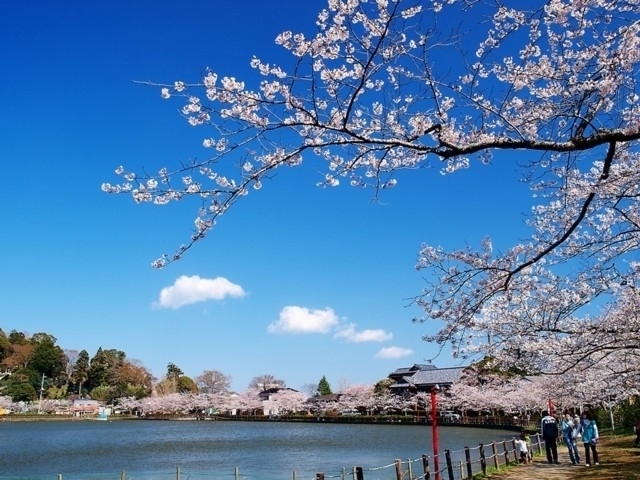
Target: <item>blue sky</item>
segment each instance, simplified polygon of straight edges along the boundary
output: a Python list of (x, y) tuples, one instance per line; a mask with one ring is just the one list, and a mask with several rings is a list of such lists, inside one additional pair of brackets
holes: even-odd
[[(63, 349), (86, 349), (92, 357), (99, 347), (123, 350), (130, 359), (138, 359), (157, 377), (163, 377), (170, 361), (192, 377), (214, 368), (232, 377), (232, 388), (243, 391), (254, 376), (271, 373), (296, 389), (326, 376), (335, 391), (341, 383), (375, 383), (398, 367), (424, 362), (438, 351), (420, 339), (436, 327), (411, 323), (421, 312), (409, 302), (423, 287), (421, 273), (414, 269), (421, 242), (453, 248), (479, 244), (484, 235), (492, 235), (502, 247), (524, 235), (522, 212), (528, 211), (529, 191), (516, 181), (514, 154), (496, 157), (493, 167), (475, 167), (444, 178), (435, 167), (401, 175), (398, 188), (385, 194), (382, 204), (371, 203), (372, 192), (344, 187), (329, 190), (315, 187), (321, 168), (310, 163), (284, 172), (241, 201), (184, 259), (161, 270), (153, 270), (149, 263), (163, 253), (170, 253), (189, 238), (196, 204), (164, 206), (135, 205), (129, 197), (101, 193), (101, 182), (118, 182), (113, 172), (120, 165), (153, 170), (201, 155), (206, 129), (189, 127), (178, 113), (179, 104), (162, 100), (158, 89), (134, 82), (197, 81), (205, 67), (241, 79), (253, 74), (248, 65), (252, 55), (286, 65), (287, 55), (272, 41), (281, 30), (309, 30), (324, 2), (319, 0), (301, 2), (256, 0), (164, 2), (37, 2), (29, 0), (4, 4), (0, 21), (3, 79), (0, 102), (3, 114), (0, 153), (4, 174), (0, 212), (1, 271), (0, 329), (51, 333)], [(434, 363), (439, 366), (458, 365), (445, 350)]]

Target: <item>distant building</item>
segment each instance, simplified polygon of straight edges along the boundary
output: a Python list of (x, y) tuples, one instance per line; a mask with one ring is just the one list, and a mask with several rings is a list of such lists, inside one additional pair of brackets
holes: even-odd
[(286, 387), (274, 387), (264, 390), (260, 391), (258, 395), (260, 399), (265, 400), (271, 400), (272, 395), (276, 394), (281, 391), (287, 391), (298, 392), (298, 391), (292, 388)]
[(95, 400), (81, 399), (75, 399), (71, 407), (71, 411), (73, 415), (77, 416), (92, 415), (97, 415), (100, 411), (101, 408), (99, 402)]
[(276, 401), (272, 397), (279, 392), (284, 391), (298, 392), (297, 390), (287, 387), (273, 387), (262, 391), (257, 395), (262, 401), (262, 407), (264, 416), (276, 416), (280, 414), (280, 407)]
[(466, 367), (454, 367), (438, 368), (433, 365), (427, 364), (415, 364), (410, 367), (400, 368), (391, 373), (388, 377), (396, 382), (389, 387), (391, 391), (398, 394), (413, 393), (423, 391), (430, 392), (431, 388), (437, 385), (441, 390), (446, 390), (459, 381)]

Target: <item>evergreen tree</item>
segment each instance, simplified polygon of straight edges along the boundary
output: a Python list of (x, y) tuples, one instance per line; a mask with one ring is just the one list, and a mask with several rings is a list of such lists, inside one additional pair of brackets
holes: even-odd
[(56, 385), (62, 385), (65, 381), (64, 375), (65, 371), (64, 367), (65, 357), (62, 348), (56, 345), (56, 338), (50, 335), (43, 333), (38, 333), (33, 335), (30, 341), (34, 348), (31, 353), (28, 363), (28, 368), (36, 372), (39, 378), (43, 374)]
[(124, 352), (114, 349), (104, 350), (100, 347), (91, 361), (88, 376), (88, 389), (91, 390), (100, 386), (114, 386), (118, 384), (120, 376), (120, 369), (124, 362), (125, 358)]
[(166, 378), (172, 379), (177, 378), (183, 375), (183, 371), (176, 365), (170, 362), (167, 366), (167, 371)]
[(317, 391), (318, 395), (328, 395), (333, 393), (331, 389), (330, 385), (326, 378), (327, 377), (323, 375), (319, 382), (317, 387)]
[(88, 378), (88, 375), (90, 367), (90, 358), (88, 353), (85, 349), (79, 352), (79, 353), (74, 365), (72, 373), (72, 381), (78, 385), (78, 393), (81, 397), (82, 393), (82, 387)]

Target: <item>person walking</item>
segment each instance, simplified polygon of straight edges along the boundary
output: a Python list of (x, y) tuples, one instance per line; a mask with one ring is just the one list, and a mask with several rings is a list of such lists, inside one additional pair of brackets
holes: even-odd
[(571, 463), (575, 465), (580, 463), (579, 451), (577, 445), (575, 428), (574, 421), (570, 413), (566, 412), (561, 423), (561, 428), (564, 444), (567, 446)]
[(545, 412), (545, 414), (541, 420), (541, 431), (545, 446), (546, 456), (549, 464), (559, 464), (557, 448), (558, 430), (558, 425), (556, 419), (549, 412)]
[(640, 447), (640, 419), (639, 417), (634, 427), (636, 435), (636, 438), (634, 443), (634, 447)]
[(593, 457), (593, 462), (595, 465), (599, 465), (599, 458), (596, 446), (599, 438), (597, 426), (595, 421), (590, 413), (591, 412), (584, 412), (582, 418), (582, 440), (584, 444), (585, 452), (585, 459), (587, 467), (591, 466), (591, 453)]

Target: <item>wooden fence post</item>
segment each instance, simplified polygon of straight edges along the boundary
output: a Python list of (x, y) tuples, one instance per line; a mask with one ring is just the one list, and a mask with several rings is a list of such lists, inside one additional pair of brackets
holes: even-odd
[(505, 465), (508, 465), (509, 463), (509, 456), (507, 444), (506, 440), (502, 442), (503, 446), (504, 453)]
[(346, 480), (346, 471), (345, 467), (342, 467), (341, 470), (341, 477), (340, 475), (341, 480)]
[(517, 446), (515, 438), (514, 438), (512, 442), (513, 443), (514, 461), (515, 463), (519, 463), (519, 458)]
[(541, 455), (542, 453), (541, 436), (540, 434), (536, 433), (536, 441), (538, 449), (538, 454)]
[(125, 472), (124, 469), (121, 473), (121, 477), (120, 478), (121, 480), (125, 480), (126, 478)]
[(423, 454), (422, 456), (422, 460), (424, 477), (425, 480), (430, 480), (431, 476), (430, 477), (430, 472), (429, 461), (428, 456)]
[[(408, 477), (409, 480), (412, 480), (413, 478), (412, 466), (412, 462), (411, 459), (407, 459)], [(401, 478), (398, 480), (402, 480)]]
[(480, 462), (482, 474), (486, 476), (487, 471), (486, 458), (484, 449), (484, 445), (481, 443), (479, 444)]
[(472, 467), (470, 450), (468, 446), (465, 446), (464, 449), (465, 454), (465, 458), (467, 474), (467, 478), (472, 478), (473, 476), (472, 471)]
[(492, 447), (492, 452), (494, 461), (494, 465), (497, 471), (498, 468), (499, 470), (499, 460), (498, 456), (497, 447), (495, 441), (493, 441), (491, 445)]
[(396, 479), (398, 480), (402, 480), (403, 475), (402, 472), (402, 464), (400, 459), (396, 459), (395, 462)]
[(176, 480), (180, 480), (180, 466), (177, 466), (176, 471)]
[(454, 476), (454, 472), (452, 463), (451, 454), (450, 450), (446, 449), (448, 450), (445, 450), (445, 456), (449, 480), (455, 480)]
[(320, 473), (316, 473), (316, 480), (324, 480), (325, 478), (324, 473), (318, 472)]
[(297, 480), (297, 475), (295, 470), (294, 469), (292, 476), (292, 480)]
[(357, 480), (364, 480), (363, 469), (363, 467), (355, 467), (356, 479)]

